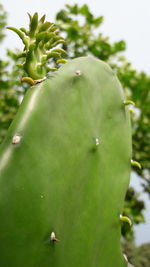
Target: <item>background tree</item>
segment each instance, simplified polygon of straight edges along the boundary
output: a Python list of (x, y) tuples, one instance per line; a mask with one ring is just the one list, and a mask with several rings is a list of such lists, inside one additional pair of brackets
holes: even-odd
[[(19, 98), (20, 84), (20, 80), (18, 80), (18, 71), (16, 65), (15, 65), (17, 57), (15, 54), (10, 51), (7, 51), (8, 58), (9, 59), (5, 60), (0, 59), (0, 143), (1, 143), (6, 134), (8, 128), (16, 113), (19, 106)], [(6, 27), (7, 14), (4, 10), (2, 5), (0, 5), (0, 42), (2, 42), (5, 36), (4, 33), (5, 25)]]
[[(142, 180), (143, 188), (146, 192), (150, 193), (150, 164), (149, 159), (150, 145), (150, 113), (149, 109), (150, 95), (150, 77), (143, 72), (139, 73), (132, 66), (130, 62), (124, 57), (120, 53), (126, 50), (126, 45), (123, 40), (113, 43), (110, 42), (109, 38), (103, 35), (100, 31), (100, 27), (103, 22), (103, 16), (96, 17), (91, 13), (87, 5), (80, 6), (76, 5), (66, 5), (66, 8), (58, 12), (56, 16), (56, 24), (59, 25), (62, 34), (66, 38), (66, 42), (62, 47), (67, 50), (69, 59), (81, 56), (90, 55), (94, 56), (109, 63), (119, 77), (125, 91), (126, 97), (127, 99), (131, 99), (136, 102), (135, 115), (132, 115), (133, 141), (133, 158), (141, 163), (142, 167), (141, 171), (134, 167), (133, 171), (137, 173)], [(22, 62), (22, 59), (18, 57), (20, 51), (7, 51), (8, 61), (0, 60), (0, 68), (1, 72), (0, 77), (0, 83), (1, 87), (0, 92), (0, 137), (2, 141), (11, 122), (19, 106), (19, 103), (27, 88), (26, 84), (21, 85), (20, 81), (24, 71), (18, 69), (18, 64)], [(129, 188), (126, 197), (124, 209), (124, 214), (130, 217), (135, 224), (137, 224), (144, 221), (143, 213), (144, 206), (144, 202), (138, 199), (138, 195), (133, 188)], [(128, 225), (123, 224), (122, 229), (122, 234), (127, 239), (131, 239), (133, 236), (133, 232)], [(0, 18), (2, 22), (1, 32), (3, 37), (3, 28), (6, 23), (6, 14), (1, 6), (0, 8), (2, 16)]]
[(4, 27), (6, 26), (6, 20), (7, 14), (5, 10), (4, 10), (2, 5), (0, 3), (0, 43), (2, 41), (5, 35), (3, 29), (4, 31)]
[(126, 242), (124, 246), (124, 251), (128, 257), (129, 262), (133, 264), (136, 267), (149, 267), (150, 265), (150, 243), (144, 244), (138, 247), (135, 246), (133, 242)]

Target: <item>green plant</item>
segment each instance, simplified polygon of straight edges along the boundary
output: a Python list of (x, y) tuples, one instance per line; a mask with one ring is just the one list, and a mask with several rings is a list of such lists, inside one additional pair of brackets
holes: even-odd
[[(1, 190), (0, 199), (1, 235), (0, 256), (2, 266), (29, 267), (47, 266), (66, 267), (74, 267), (78, 266), (87, 267), (97, 266), (122, 267), (128, 266), (120, 249), (121, 227), (120, 218), (130, 223), (129, 219), (121, 215), (123, 208), (124, 197), (129, 183), (131, 159), (131, 137), (130, 114), (128, 106), (132, 101), (125, 101), (121, 86), (115, 74), (107, 64), (93, 57), (82, 57), (71, 60), (47, 79), (38, 81), (39, 84), (34, 84), (27, 92), (15, 118), (9, 129), (0, 151), (0, 186)], [(28, 73), (28, 79), (37, 78), (37, 68)], [(30, 64), (36, 60), (31, 56)], [(138, 165), (133, 160), (132, 164)]]
[[(145, 181), (143, 184), (145, 192), (150, 192), (150, 182), (149, 175), (150, 171), (149, 158), (149, 131), (150, 122), (149, 124), (149, 97), (150, 79), (147, 74), (135, 70), (129, 61), (120, 56), (120, 52), (124, 51), (126, 46), (125, 42), (121, 40), (121, 41), (113, 43), (110, 42), (109, 37), (105, 36), (100, 28), (104, 19), (102, 16), (96, 17), (92, 14), (87, 5), (80, 6), (76, 5), (68, 5), (57, 14), (57, 23), (60, 30), (66, 38), (66, 42), (62, 44), (64, 49), (68, 52), (68, 58), (75, 58), (79, 56), (92, 55), (109, 63), (113, 69), (117, 72), (125, 93), (127, 99), (131, 98), (135, 101), (139, 116), (132, 116), (133, 148), (133, 157), (141, 162), (142, 169), (134, 168), (133, 171), (137, 172)], [(17, 66), (25, 62), (24, 58), (16, 56), (16, 52), (8, 51), (8, 63), (1, 60), (0, 65), (0, 123), (0, 144), (6, 135), (7, 130), (18, 109), (20, 101), (27, 89), (28, 85), (19, 81), (28, 74), (24, 72), (24, 68), (20, 68)], [(128, 197), (128, 192), (130, 195), (130, 188), (126, 195), (126, 200), (123, 215), (129, 216), (132, 219), (133, 225), (144, 221), (143, 214), (143, 208), (139, 208), (138, 193), (133, 194), (133, 199), (129, 200)], [(122, 224), (122, 233), (125, 238), (129, 239), (133, 238), (133, 227), (131, 228), (126, 224)], [(50, 67), (55, 68), (58, 66), (55, 59), (51, 58), (50, 61)], [(0, 17), (2, 29), (3, 29), (4, 25), (5, 12), (3, 12), (1, 17)], [(17, 55), (22, 53), (17, 51)], [(82, 16), (82, 20), (80, 20), (80, 16)]]
[(7, 14), (3, 8), (3, 7), (0, 3), (0, 43), (2, 41), (5, 36), (4, 31), (4, 27), (6, 26), (6, 22)]
[(49, 71), (53, 71), (57, 69), (47, 65), (49, 58), (55, 58), (57, 64), (66, 62), (67, 61), (61, 57), (66, 54), (65, 50), (58, 48), (53, 48), (61, 43), (65, 43), (63, 37), (59, 36), (59, 32), (58, 27), (54, 25), (54, 23), (49, 22), (45, 22), (45, 15), (40, 19), (38, 19), (38, 15), (36, 12), (32, 17), (29, 13), (30, 23), (28, 32), (24, 27), (19, 29), (12, 27), (6, 27), (9, 29), (17, 33), (22, 40), (24, 45), (24, 51), (17, 56), (24, 58), (25, 62), (19, 66), (24, 69), (30, 79), (24, 80), (22, 81), (28, 81), (33, 83), (32, 79), (36, 80), (40, 79), (44, 79)]

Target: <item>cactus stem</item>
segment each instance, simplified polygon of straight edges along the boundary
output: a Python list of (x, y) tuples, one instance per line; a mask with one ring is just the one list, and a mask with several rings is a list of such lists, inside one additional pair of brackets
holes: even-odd
[(81, 71), (79, 70), (78, 70), (74, 73), (78, 76), (82, 75), (81, 74)]
[(54, 232), (52, 232), (50, 238), (51, 241), (54, 242), (58, 242), (61, 241), (57, 239), (56, 236)]
[(132, 160), (131, 161), (131, 165), (139, 168), (140, 170), (142, 168), (140, 163), (136, 161)]
[(126, 100), (125, 102), (124, 100), (124, 105), (131, 105), (135, 106), (135, 103), (131, 100)]
[(131, 226), (132, 225), (132, 221), (130, 220), (131, 219), (126, 216), (124, 216), (120, 215), (120, 220), (124, 222), (126, 222)]
[(19, 135), (14, 135), (16, 136), (13, 136), (12, 140), (12, 144), (18, 144), (20, 142), (21, 138)]

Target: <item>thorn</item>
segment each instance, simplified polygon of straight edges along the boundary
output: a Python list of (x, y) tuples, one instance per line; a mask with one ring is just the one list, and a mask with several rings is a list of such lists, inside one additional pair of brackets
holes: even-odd
[(131, 165), (139, 168), (140, 169), (142, 169), (142, 167), (140, 163), (136, 161), (132, 160), (131, 161)]
[(125, 106), (126, 105), (131, 105), (135, 106), (135, 103), (131, 100), (127, 100), (123, 102)]
[(12, 140), (12, 144), (18, 144), (20, 142), (21, 138), (19, 135), (14, 135), (16, 136), (13, 136)]
[(54, 242), (58, 242), (61, 241), (57, 239), (54, 232), (52, 232), (50, 238), (51, 241)]
[(75, 71), (75, 74), (78, 76), (82, 75), (81, 74), (81, 72), (82, 71), (79, 70)]
[(47, 78), (45, 76), (44, 78), (36, 80), (34, 80), (34, 84), (37, 84), (42, 82), (46, 80)]
[(128, 259), (126, 254), (123, 254), (124, 257), (127, 262), (128, 262)]
[(132, 223), (132, 222), (129, 217), (120, 215), (120, 220), (124, 222), (127, 222), (131, 227)]

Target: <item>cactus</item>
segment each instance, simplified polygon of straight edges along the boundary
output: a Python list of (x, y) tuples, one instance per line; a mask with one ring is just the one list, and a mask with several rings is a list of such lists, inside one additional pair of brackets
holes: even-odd
[[(131, 159), (131, 137), (130, 114), (126, 104), (121, 86), (116, 76), (107, 64), (93, 57), (84, 57), (71, 60), (63, 66), (49, 78), (42, 82), (31, 87), (27, 92), (16, 116), (1, 147), (0, 154), (0, 227), (1, 231), (0, 240), (0, 260), (1, 266), (10, 267), (53, 267), (126, 267), (127, 263), (121, 251), (120, 241), (121, 235), (120, 230), (121, 226), (120, 219), (127, 221), (124, 216), (120, 216), (122, 212), (124, 199), (129, 182)], [(30, 78), (37, 78), (36, 74)]]
[(66, 51), (60, 48), (53, 48), (60, 44), (65, 42), (63, 37), (59, 36), (59, 29), (53, 23), (49, 22), (45, 22), (45, 15), (38, 19), (38, 13), (36, 13), (32, 16), (29, 14), (30, 23), (28, 32), (24, 27), (19, 29), (12, 27), (6, 27), (9, 29), (17, 33), (21, 39), (24, 45), (24, 51), (17, 56), (25, 59), (24, 63), (18, 66), (24, 69), (24, 70), (31, 79), (23, 80), (33, 84), (32, 78), (34, 80), (44, 79), (49, 71), (54, 71), (58, 68), (54, 68), (48, 65), (48, 61), (50, 58), (54, 58), (57, 64), (66, 62), (67, 61), (61, 57), (66, 55)]

